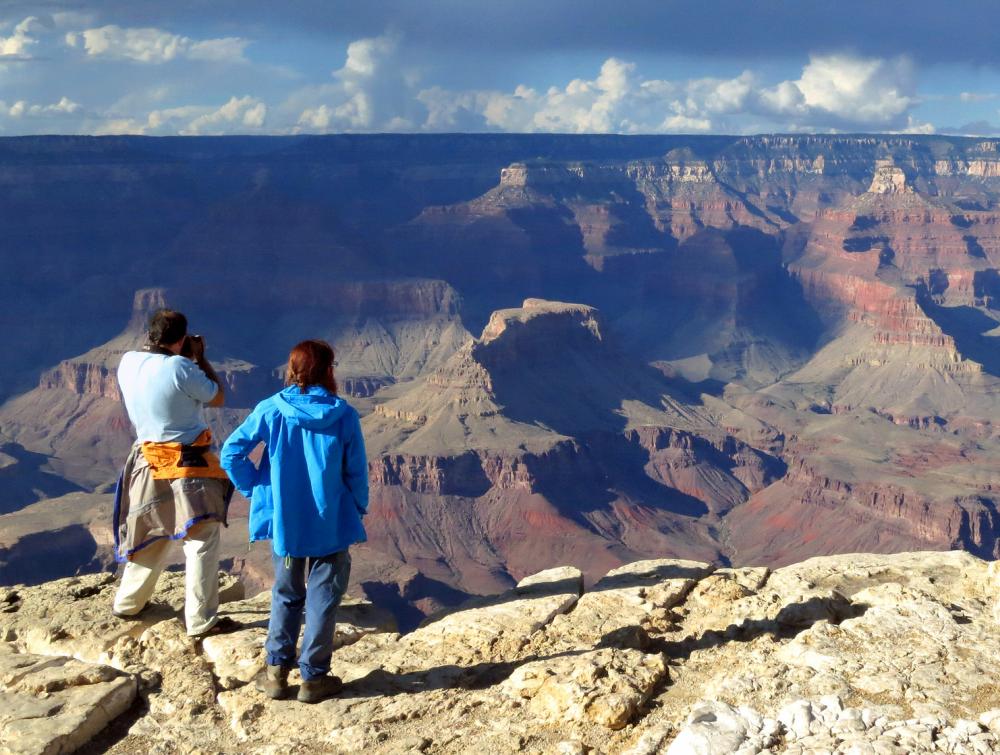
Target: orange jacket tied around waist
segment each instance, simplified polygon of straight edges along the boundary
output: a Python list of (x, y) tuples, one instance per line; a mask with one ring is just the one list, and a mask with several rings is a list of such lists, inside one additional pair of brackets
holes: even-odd
[(142, 442), (141, 451), (149, 466), (153, 479), (158, 480), (171, 480), (189, 478), (211, 478), (228, 480), (227, 474), (220, 466), (218, 456), (211, 451), (212, 436), (210, 430), (206, 429), (190, 444), (183, 444), (176, 442)]

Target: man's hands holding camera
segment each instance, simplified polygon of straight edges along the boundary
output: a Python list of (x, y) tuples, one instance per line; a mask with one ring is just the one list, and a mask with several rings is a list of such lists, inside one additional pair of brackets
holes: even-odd
[(179, 354), (199, 363), (204, 363), (205, 345), (203, 337), (199, 335), (186, 335)]
[(219, 387), (215, 398), (206, 405), (210, 407), (218, 407), (223, 405), (225, 392), (223, 384), (216, 372), (205, 357), (205, 342), (203, 337), (199, 335), (186, 335), (182, 346), (181, 355), (193, 360), (206, 375), (211, 380)]
[(204, 361), (205, 357), (205, 342), (203, 337), (199, 335), (187, 335), (185, 345), (186, 355), (195, 361), (200, 363)]

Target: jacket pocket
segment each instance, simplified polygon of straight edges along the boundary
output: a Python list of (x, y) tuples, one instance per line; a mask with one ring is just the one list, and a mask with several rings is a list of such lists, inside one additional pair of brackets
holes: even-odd
[(273, 529), (274, 507), (272, 489), (270, 484), (259, 484), (254, 487), (252, 495), (248, 527), (250, 541), (273, 539)]

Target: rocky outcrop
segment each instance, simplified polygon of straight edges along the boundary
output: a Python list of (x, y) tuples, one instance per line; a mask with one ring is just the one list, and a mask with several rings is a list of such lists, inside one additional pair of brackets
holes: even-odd
[(121, 396), (115, 370), (105, 366), (67, 360), (42, 375), (39, 382), (39, 387), (45, 390), (66, 390), (79, 396), (87, 395), (121, 402)]
[(879, 161), (876, 165), (874, 176), (868, 191), (873, 194), (898, 194), (913, 193), (913, 188), (907, 184), (904, 171), (890, 162)]
[(502, 337), (504, 345), (513, 351), (506, 356), (512, 358), (520, 347), (524, 346), (520, 336), (525, 332), (528, 343), (539, 346), (554, 336), (562, 336), (579, 332), (585, 337), (592, 337), (600, 341), (602, 326), (600, 318), (595, 308), (584, 305), (549, 301), (538, 299), (526, 299), (521, 307), (497, 311), (492, 314), (479, 340), (482, 348)]
[(820, 214), (788, 269), (802, 285), (804, 294), (815, 304), (834, 328), (845, 320), (860, 323), (873, 330), (869, 345), (847, 358), (852, 366), (867, 364), (876, 367), (894, 362), (921, 369), (955, 373), (976, 373), (983, 369), (984, 352), (977, 336), (965, 330), (959, 319), (947, 315), (960, 307), (983, 306), (983, 286), (974, 282), (988, 280), (998, 244), (979, 213), (964, 212), (939, 197), (928, 197), (915, 192), (902, 167), (880, 160), (868, 191)]
[(532, 575), (502, 594), (476, 599), (401, 637), (371, 604), (347, 600), (339, 615), (332, 670), (346, 681), (342, 693), (316, 706), (267, 699), (250, 683), (262, 667), (268, 594), (245, 600), (227, 583), (221, 612), (244, 624), (238, 631), (193, 644), (184, 637), (180, 614), (183, 587), (180, 575), (166, 575), (152, 612), (137, 622), (122, 622), (108, 616), (114, 580), (98, 575), (0, 591), (0, 693), (6, 702), (0, 723), (4, 752), (70, 752), (86, 743), (107, 753), (275, 750), (455, 753), (466, 752), (670, 753), (865, 752), (994, 752), (1000, 745), (1000, 695), (991, 680), (1000, 633), (1000, 570), (963, 552), (817, 558), (772, 572), (762, 567), (723, 568), (682, 560), (643, 561), (617, 568), (585, 590), (578, 570), (563, 567)]
[[(966, 159), (938, 160), (934, 162), (934, 172), (940, 176), (956, 176), (980, 178), (1000, 178), (1000, 160), (984, 156), (978, 159), (973, 157)], [(984, 152), (996, 154), (996, 144), (992, 142), (984, 142), (982, 146)]]
[[(414, 492), (435, 495), (480, 496), (490, 489), (501, 491), (516, 489), (543, 493), (546, 480), (562, 477), (599, 483), (600, 475), (589, 471), (596, 462), (581, 445), (568, 440), (554, 443), (550, 450), (539, 453), (502, 453), (486, 451), (469, 451), (451, 456), (383, 455), (370, 463), (371, 482), (374, 487), (400, 486)], [(727, 435), (711, 439), (689, 432), (666, 427), (647, 426), (624, 432), (624, 440), (641, 448), (648, 454), (647, 472), (653, 479), (700, 500), (709, 500), (722, 511), (745, 500), (748, 492), (756, 492), (780, 477), (784, 471), (783, 465), (773, 457)]]
[[(414, 492), (436, 495), (454, 495), (475, 497), (484, 493), (493, 481), (486, 477), (484, 470), (484, 460), (476, 453), (470, 451), (459, 455), (446, 457), (405, 455), (382, 455), (370, 463), (370, 480), (374, 488), (399, 486)], [(528, 484), (527, 476), (521, 476), (520, 482)]]
[[(641, 427), (627, 432), (626, 437), (644, 448), (650, 454), (650, 462), (655, 478), (701, 500), (727, 499), (730, 506), (742, 503), (746, 498), (747, 492), (753, 493), (766, 487), (785, 474), (785, 465), (774, 457), (729, 435), (701, 436), (673, 428)], [(712, 480), (705, 479), (703, 465), (710, 460), (717, 469), (724, 469), (741, 485), (729, 495), (713, 495), (707, 490), (725, 483), (716, 474)], [(683, 470), (697, 470), (698, 476), (690, 482), (685, 483)], [(718, 510), (722, 514), (727, 509), (723, 508)]]
[(829, 695), (814, 701), (797, 700), (781, 708), (773, 718), (761, 714), (749, 707), (707, 702), (695, 707), (677, 737), (666, 751), (668, 755), (684, 755), (688, 753), (743, 753), (772, 752), (776, 746), (789, 753), (802, 753), (816, 750), (830, 752), (947, 752), (993, 753), (1000, 729), (995, 720), (1000, 713), (990, 711), (980, 716), (978, 721), (967, 719), (952, 721), (939, 716), (893, 720), (872, 708), (845, 707), (839, 696)]
[(0, 732), (3, 736), (0, 752), (12, 755), (43, 753), (71, 753), (87, 743), (113, 720), (129, 709), (136, 695), (136, 679), (106, 666), (86, 663), (66, 656), (45, 656), (19, 652), (9, 643), (0, 643), (0, 683), (5, 707), (0, 716)]
[[(703, 529), (783, 474), (783, 465), (774, 456), (728, 434), (701, 409), (672, 394), (663, 374), (627, 357), (615, 344), (600, 313), (591, 306), (529, 299), (522, 306), (493, 312), (480, 338), (458, 351), (444, 367), (396, 398), (381, 404), (363, 423), (371, 458), (372, 510), (370, 542), (410, 564), (418, 558), (432, 576), (453, 587), (478, 592), (496, 588), (498, 575), (514, 579), (563, 562), (578, 566), (594, 578), (625, 560), (654, 555), (662, 546), (664, 529), (692, 533), (679, 555), (712, 559), (716, 550)], [(586, 374), (587, 391), (578, 393), (564, 390)]]
[(821, 307), (836, 303), (848, 321), (860, 323), (872, 329), (871, 348), (852, 357), (854, 364), (875, 363), (892, 358), (883, 347), (899, 346), (916, 347), (909, 355), (910, 360), (916, 357), (915, 367), (934, 367), (954, 372), (979, 372), (982, 368), (980, 364), (963, 359), (958, 350), (954, 337), (945, 333), (920, 304), (920, 292), (855, 275), (814, 269), (794, 267), (794, 272), (807, 296), (817, 301)]
[[(1000, 558), (1000, 518), (985, 489), (982, 495), (956, 495), (951, 501), (943, 501), (910, 487), (892, 485), (882, 481), (837, 479), (818, 470), (808, 458), (795, 458), (794, 453), (789, 455), (789, 473), (782, 479), (782, 484), (795, 491), (796, 505), (814, 506), (845, 513), (855, 509), (884, 523), (887, 528), (904, 531), (931, 547), (957, 547)], [(768, 496), (778, 495), (775, 489)]]
[(499, 187), (504, 188), (546, 187), (551, 188), (578, 186), (583, 179), (600, 181), (601, 175), (614, 176), (613, 172), (597, 164), (588, 164), (580, 162), (571, 162), (567, 163), (542, 161), (536, 161), (529, 163), (520, 162), (512, 164), (500, 170)]
[(703, 160), (698, 160), (688, 149), (669, 152), (662, 163), (638, 162), (630, 164), (626, 173), (635, 183), (635, 187), (644, 198), (646, 209), (657, 228), (679, 241), (684, 241), (704, 227), (726, 229), (742, 226), (769, 232), (779, 227), (780, 219), (769, 215), (751, 202), (745, 195), (741, 195), (719, 181), (715, 169)]

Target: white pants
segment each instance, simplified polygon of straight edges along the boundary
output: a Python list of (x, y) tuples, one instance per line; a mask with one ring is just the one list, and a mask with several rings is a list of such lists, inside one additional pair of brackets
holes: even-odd
[[(219, 582), (218, 578), (220, 535), (220, 522), (212, 520), (197, 524), (190, 528), (182, 543), (186, 561), (185, 572), (186, 589), (185, 598), (185, 616), (188, 635), (203, 634), (216, 623), (219, 600)], [(114, 611), (126, 615), (138, 614), (151, 598), (157, 581), (164, 568), (172, 541), (165, 538), (153, 543), (134, 554), (133, 559), (126, 564), (114, 603)]]

